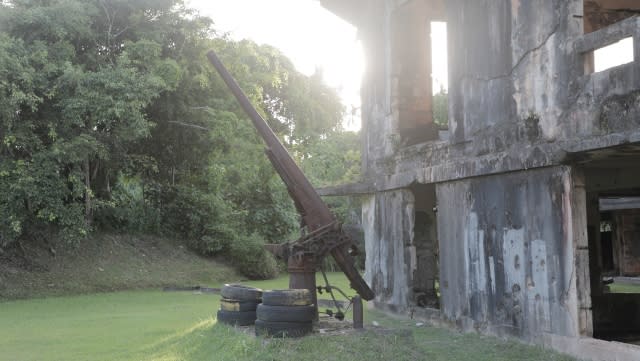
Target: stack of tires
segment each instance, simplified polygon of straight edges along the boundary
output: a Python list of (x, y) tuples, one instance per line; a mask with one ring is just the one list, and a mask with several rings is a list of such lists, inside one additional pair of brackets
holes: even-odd
[(235, 284), (225, 284), (221, 291), (222, 297), (220, 304), (220, 309), (217, 313), (217, 320), (222, 323), (238, 326), (244, 326), (253, 325), (256, 320), (256, 310), (261, 301), (262, 293), (261, 289)]
[(274, 290), (264, 291), (262, 295), (262, 303), (258, 305), (256, 314), (258, 319), (255, 322), (255, 333), (259, 336), (286, 337), (300, 337), (310, 333), (312, 330), (312, 324), (316, 317), (316, 311), (315, 307), (312, 303), (312, 296), (309, 290), (303, 289), (288, 289), (286, 290)]

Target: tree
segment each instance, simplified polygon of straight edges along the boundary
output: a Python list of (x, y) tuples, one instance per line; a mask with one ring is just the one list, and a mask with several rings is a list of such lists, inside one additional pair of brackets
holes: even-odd
[[(3, 112), (0, 132), (3, 136), (3, 153), (10, 155), (1, 162), (3, 186), (16, 188), (15, 192), (3, 200), (0, 215), (10, 220), (3, 223), (2, 233), (5, 244), (28, 236), (35, 230), (52, 227), (61, 229), (68, 240), (76, 241), (88, 232), (94, 194), (101, 191), (93, 184), (101, 169), (116, 167), (128, 157), (127, 148), (134, 142), (149, 135), (153, 124), (145, 113), (145, 108), (163, 92), (172, 89), (178, 68), (162, 57), (160, 44), (139, 38), (133, 28), (145, 29), (145, 24), (153, 23), (153, 15), (167, 10), (167, 4), (157, 4), (151, 12), (144, 2), (68, 1), (37, 2), (25, 0), (1, 5), (0, 10), (3, 26), (0, 72), (7, 75), (1, 86), (4, 98), (10, 100), (8, 104), (2, 104)], [(84, 208), (84, 226), (77, 217), (79, 207)], [(107, 181), (99, 183), (100, 187), (110, 187)]]
[(433, 95), (433, 109), (434, 123), (442, 129), (448, 129), (448, 98), (447, 89), (441, 88), (438, 93)]
[[(344, 110), (335, 91), (323, 84), (320, 71), (310, 77), (297, 72), (290, 61), (277, 49), (247, 41), (237, 42), (216, 34), (210, 20), (185, 7), (181, 0), (49, 0), (16, 0), (0, 3), (0, 185), (7, 192), (0, 193), (0, 248), (19, 242), (56, 239), (77, 244), (94, 229), (112, 229), (128, 232), (160, 232), (177, 236), (203, 254), (227, 254), (251, 266), (253, 278), (272, 275), (272, 264), (262, 250), (261, 242), (282, 242), (298, 225), (297, 215), (284, 186), (263, 153), (263, 144), (245, 115), (204, 55), (213, 47), (255, 105), (298, 159), (321, 160), (314, 151), (330, 151), (342, 155), (341, 138), (350, 138), (338, 131)], [(329, 157), (310, 172), (320, 180), (337, 177), (341, 170), (320, 170), (329, 166)], [(264, 269), (254, 268), (257, 260), (266, 265)]]

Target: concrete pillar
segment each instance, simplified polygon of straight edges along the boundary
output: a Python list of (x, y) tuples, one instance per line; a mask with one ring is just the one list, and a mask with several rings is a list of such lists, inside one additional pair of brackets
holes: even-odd
[(571, 178), (572, 182), (571, 213), (573, 236), (573, 242), (575, 250), (576, 285), (578, 304), (578, 325), (580, 335), (589, 337), (593, 336), (592, 307), (590, 278), (589, 245), (587, 231), (587, 197), (584, 174), (580, 169), (572, 168)]

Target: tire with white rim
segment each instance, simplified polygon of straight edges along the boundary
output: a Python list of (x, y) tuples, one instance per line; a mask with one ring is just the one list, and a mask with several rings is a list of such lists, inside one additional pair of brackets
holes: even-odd
[(264, 305), (275, 306), (307, 306), (312, 304), (313, 300), (311, 292), (307, 289), (286, 289), (284, 290), (267, 290), (262, 293), (262, 302)]
[(244, 300), (246, 301), (230, 299), (222, 298), (220, 301), (220, 309), (224, 311), (256, 311), (258, 305), (260, 304), (260, 300)]

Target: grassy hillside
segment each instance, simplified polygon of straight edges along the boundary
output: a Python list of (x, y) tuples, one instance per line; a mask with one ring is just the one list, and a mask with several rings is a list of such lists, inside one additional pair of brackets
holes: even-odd
[(171, 285), (216, 285), (223, 281), (237, 280), (241, 278), (230, 266), (218, 261), (201, 257), (192, 252), (174, 240), (145, 236), (99, 235), (84, 241), (81, 248), (67, 247), (57, 247), (55, 255), (43, 247), (26, 248), (23, 261), (16, 262), (14, 258), (0, 256), (0, 300), (6, 300), (24, 298), (147, 288)]

